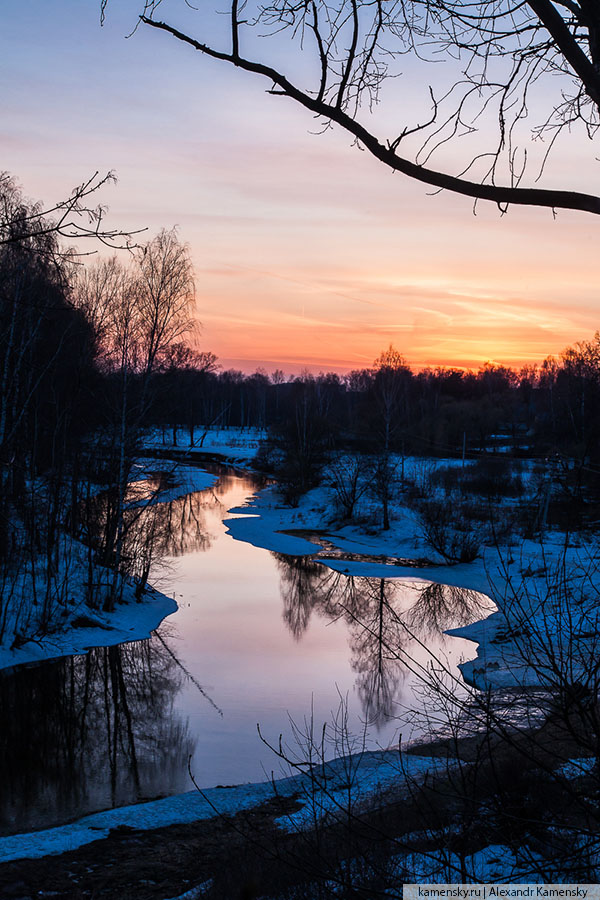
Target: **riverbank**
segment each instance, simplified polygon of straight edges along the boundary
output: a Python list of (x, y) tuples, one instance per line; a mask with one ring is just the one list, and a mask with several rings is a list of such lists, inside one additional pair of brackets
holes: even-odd
[[(359, 799), (368, 796), (382, 799), (379, 809), (392, 810), (399, 797), (391, 801), (388, 791), (408, 783), (397, 753), (392, 752), (379, 758), (380, 765), (369, 770), (368, 760), (376, 760), (378, 755), (362, 754), (359, 766), (352, 763), (353, 757), (341, 756), (333, 763), (328, 763), (330, 774), (325, 791), (318, 789), (315, 803), (315, 779), (309, 776), (282, 782), (281, 801), (285, 806), (287, 826), (282, 824), (272, 805), (272, 784), (268, 781), (253, 785), (211, 789), (199, 795), (194, 792), (132, 807), (125, 807), (87, 817), (69, 826), (6, 838), (7, 860), (11, 859), (11, 840), (18, 841), (12, 852), (26, 859), (30, 853), (41, 859), (47, 853), (59, 854), (65, 861), (55, 868), (62, 871), (64, 880), (72, 869), (75, 854), (81, 853), (81, 865), (95, 872), (94, 878), (89, 877), (80, 868), (82, 886), (76, 887), (81, 896), (86, 896), (84, 885), (96, 896), (102, 896), (98, 889), (98, 880), (102, 881), (103, 875), (94, 865), (93, 859), (103, 858), (114, 861), (107, 864), (123, 867), (122, 874), (115, 873), (117, 880), (133, 870), (116, 851), (117, 847), (136, 853), (147, 852), (161, 840), (170, 840), (164, 829), (174, 829), (190, 852), (185, 871), (177, 882), (171, 870), (171, 881), (160, 881), (154, 870), (152, 859), (136, 860), (132, 897), (172, 897), (186, 879), (188, 885), (199, 884), (194, 878), (206, 875), (211, 884), (213, 876), (208, 867), (202, 871), (194, 864), (192, 849), (201, 828), (208, 844), (217, 842), (215, 834), (223, 834), (246, 810), (249, 817), (258, 817), (270, 822), (270, 834), (293, 833), (303, 829), (303, 822), (314, 825), (316, 808), (319, 812), (344, 809), (349, 796)], [(326, 528), (327, 538), (321, 557), (314, 543), (316, 533), (323, 534), (324, 519), (329, 507), (327, 489), (323, 488), (321, 496), (309, 495), (298, 510), (277, 510), (278, 499), (271, 489), (261, 492), (250, 505), (234, 509), (228, 522), (229, 529), (239, 521), (244, 527), (270, 534), (269, 540), (278, 541), (285, 538), (306, 543), (306, 557), (325, 569), (349, 575), (352, 571), (362, 578), (378, 579), (401, 574), (412, 581), (430, 577), (430, 571), (437, 573), (443, 568), (430, 559), (427, 564), (416, 532), (404, 534), (404, 544), (399, 530), (381, 541), (378, 534), (363, 535), (349, 533), (349, 529)], [(480, 863), (491, 862), (507, 881), (517, 870), (523, 875), (523, 865), (518, 866), (508, 846), (486, 843), (484, 834), (479, 838), (469, 837), (468, 864), (474, 876), (478, 873)], [(452, 880), (452, 850), (435, 855), (430, 848), (425, 857), (418, 855), (424, 840), (423, 834), (416, 838), (411, 836), (413, 875), (430, 881), (436, 872), (444, 872), (447, 880)], [(421, 762), (408, 764), (417, 767), (409, 772), (411, 790), (422, 783), (421, 776), (434, 774), (439, 761), (423, 748)], [(450, 574), (463, 576), (466, 571), (474, 578), (482, 575), (477, 565), (469, 564), (462, 567), (444, 567)], [(301, 534), (279, 534), (277, 526), (286, 524), (289, 513), (299, 518), (289, 531), (302, 530)], [(412, 539), (416, 552), (412, 560), (416, 565), (407, 565), (405, 553)], [(38, 851), (23, 848), (17, 839), (37, 842)], [(256, 513), (265, 502), (272, 506), (271, 511), (256, 519)], [(113, 881), (110, 888), (115, 896), (127, 896)], [(391, 551), (394, 540), (404, 553), (396, 558)], [(428, 822), (425, 829), (430, 832), (437, 823)], [(147, 885), (149, 869), (152, 873), (153, 885)], [(89, 845), (89, 854), (75, 850)], [(411, 753), (403, 755), (402, 759), (415, 758)], [(515, 791), (523, 790), (523, 785), (515, 784)], [(452, 845), (452, 829), (446, 835)], [(304, 530), (300, 525), (309, 519), (309, 524)], [(569, 747), (565, 759), (573, 756)], [(483, 795), (479, 794), (476, 799), (479, 805)], [(304, 802), (298, 800), (303, 790)], [(392, 828), (395, 842), (399, 838)], [(523, 579), (531, 576), (521, 572)], [(12, 871), (26, 871), (18, 867)], [(65, 892), (57, 896), (71, 896)], [(101, 844), (93, 843), (100, 837)], [(289, 545), (298, 549), (298, 543)]]
[(282, 831), (293, 831), (312, 827), (315, 816), (324, 816), (330, 811), (342, 808), (346, 802), (349, 783), (353, 790), (352, 802), (357, 811), (366, 804), (368, 799), (398, 783), (399, 778), (417, 779), (445, 765), (441, 758), (404, 754), (400, 756), (397, 750), (366, 752), (320, 762), (317, 774), (311, 774), (310, 765), (305, 763), (300, 766), (302, 773), (288, 777), (283, 777), (256, 783), (196, 790), (149, 802), (106, 810), (80, 819), (73, 823), (33, 832), (0, 837), (0, 864), (15, 859), (30, 859), (67, 852), (104, 838), (115, 832), (132, 829), (144, 831), (207, 820), (216, 817), (228, 817), (246, 809), (257, 807), (276, 797), (294, 799), (294, 809), (277, 822)]
[[(414, 753), (393, 751), (359, 754), (320, 764), (310, 771), (271, 783), (217, 788), (101, 813), (63, 827), (0, 839), (0, 892), (3, 897), (118, 898), (125, 900), (229, 900), (233, 897), (278, 898), (335, 897), (344, 878), (351, 877), (353, 890), (358, 896), (375, 897), (385, 884), (385, 897), (401, 898), (402, 883), (492, 882), (513, 883), (569, 880), (563, 856), (547, 859), (545, 825), (540, 821), (515, 843), (511, 836), (518, 823), (514, 806), (508, 812), (508, 830), (500, 836), (492, 804), (497, 782), (520, 765), (535, 792), (543, 786), (549, 819), (577, 785), (579, 791), (589, 769), (576, 760), (566, 779), (558, 768), (555, 783), (516, 745), (495, 746), (493, 764), (495, 779), (484, 778), (473, 796), (469, 795), (472, 772), (485, 773), (487, 764), (473, 740), (416, 747)], [(475, 822), (456, 820), (456, 809), (475, 800), (482, 811)], [(507, 795), (518, 799), (525, 781), (513, 778)], [(546, 737), (532, 734), (533, 746), (541, 747)]]
[(148, 451), (155, 451), (168, 457), (180, 456), (191, 461), (195, 460), (200, 461), (211, 457), (220, 462), (236, 466), (250, 466), (259, 450), (261, 442), (266, 436), (265, 430), (254, 428), (243, 429), (238, 427), (226, 428), (214, 427), (205, 432), (197, 428), (191, 440), (188, 430), (179, 428), (176, 434), (177, 440), (173, 440), (172, 430), (155, 429), (147, 432), (143, 440), (143, 447)]
[[(197, 499), (199, 504), (206, 502), (213, 505), (216, 504), (217, 510), (217, 516), (220, 522), (223, 513), (220, 511), (226, 509), (233, 505), (230, 500), (228, 505), (222, 504), (219, 511), (219, 487), (214, 492), (210, 490), (206, 491), (206, 500), (204, 502), (200, 496)], [(224, 598), (221, 591), (218, 588), (213, 600), (209, 605), (211, 609), (218, 610), (223, 604)], [(171, 500), (175, 494), (181, 492), (181, 487), (174, 483), (176, 479), (172, 478), (171, 480), (171, 484), (167, 486), (167, 492)], [(281, 603), (279, 591), (277, 591), (273, 610), (269, 614), (269, 619), (273, 620), (274, 614), (276, 618), (280, 610), (280, 603)], [(194, 508), (193, 515), (193, 522), (203, 530), (204, 530), (204, 520), (197, 517), (200, 510), (200, 506)], [(248, 489), (249, 486), (242, 488), (243, 492), (238, 489), (236, 502), (239, 503), (243, 496), (248, 496), (250, 492)], [(327, 705), (327, 709), (321, 710), (317, 704), (316, 708), (319, 716), (326, 715), (331, 708)], [(98, 835), (98, 830), (99, 826), (97, 822), (92, 825), (92, 837)], [(202, 630), (204, 633), (210, 630), (210, 622), (205, 619)], [(111, 643), (110, 636), (109, 634), (101, 634), (101, 638), (105, 637), (104, 645)], [(134, 639), (134, 633), (130, 632), (124, 636), (126, 640), (130, 641)], [(135, 496), (132, 500), (136, 505), (141, 502), (137, 490)], [(133, 610), (143, 609), (144, 603), (132, 605)], [(223, 476), (226, 480), (229, 478), (235, 480), (235, 476), (224, 472)], [(198, 472), (199, 475), (210, 480), (214, 478), (214, 476), (207, 476), (206, 473)], [(202, 784), (215, 784), (218, 780), (216, 777), (213, 781), (205, 780)], [(206, 573), (206, 579), (201, 579), (210, 583), (211, 579), (210, 571)], [(230, 548), (235, 548), (232, 541), (227, 537), (226, 541)], [(183, 585), (179, 588), (185, 593), (185, 598), (187, 601), (187, 590)], [(223, 565), (219, 563), (213, 563), (213, 566), (217, 566), (218, 569), (223, 570)], [(140, 483), (140, 491), (144, 494), (144, 487), (143, 483)], [(187, 621), (189, 626), (191, 624), (191, 620), (194, 616), (190, 616)], [(337, 752), (343, 754), (344, 750), (343, 745)], [(107, 721), (107, 726), (111, 728), (113, 727), (113, 723)], [(218, 714), (219, 710), (213, 704), (212, 708)], [(256, 739), (256, 735), (254, 725), (255, 719), (253, 723), (254, 738)], [(242, 555), (243, 559), (249, 558), (247, 553)], [(98, 646), (102, 646), (101, 641), (100, 640), (96, 642)], [(294, 673), (298, 672), (301, 669), (293, 668)], [(262, 597), (262, 581), (260, 587), (260, 594)], [(250, 634), (249, 629), (244, 629), (246, 634)], [(268, 557), (268, 554), (258, 554), (260, 556)], [(264, 720), (261, 716), (261, 724), (265, 724)], [(181, 521), (178, 514), (176, 517), (178, 521)], [(184, 600), (184, 607), (189, 605)], [(278, 720), (276, 727), (279, 728), (280, 724)], [(68, 633), (65, 634), (65, 639), (68, 639)], [(132, 688), (135, 694), (135, 685), (133, 685)], [(210, 527), (206, 530), (210, 535)], [(193, 486), (198, 488), (198, 482)], [(147, 791), (146, 796), (152, 796)], [(275, 569), (276, 574), (281, 570)], [(251, 546), (246, 549), (252, 551)], [(330, 633), (333, 633), (334, 629), (330, 629)], [(315, 666), (308, 666), (312, 670)], [(93, 688), (90, 687), (90, 690), (93, 694)], [(221, 526), (222, 533), (225, 529)], [(226, 558), (228, 561), (231, 553)], [(252, 557), (253, 554), (250, 552), (249, 556)], [(122, 609), (128, 609), (125, 605)], [(147, 729), (151, 726), (143, 726)], [(365, 783), (368, 785), (368, 778)], [(310, 549), (314, 549), (312, 544)], [(308, 702), (311, 697), (307, 697)], [(235, 791), (232, 794), (233, 797), (235, 795)], [(235, 555), (240, 556), (239, 552)], [(195, 575), (193, 575), (193, 579), (195, 580)], [(360, 722), (356, 724), (360, 726)], [(156, 496), (151, 499), (156, 499)], [(258, 555), (255, 552), (254, 556)], [(270, 560), (270, 561), (272, 565), (272, 560)], [(202, 671), (199, 668), (198, 671)], [(75, 679), (77, 681), (77, 675)], [(68, 722), (66, 724), (68, 728)], [(303, 711), (304, 707), (302, 707)], [(262, 669), (262, 662), (261, 667)]]
[(477, 657), (460, 665), (465, 681), (481, 689), (514, 689), (548, 687), (548, 679), (560, 665), (562, 656), (573, 648), (565, 645), (566, 628), (580, 636), (577, 651), (563, 662), (573, 679), (586, 678), (588, 656), (600, 627), (600, 619), (595, 600), (600, 588), (598, 545), (595, 537), (548, 530), (537, 540), (526, 539), (515, 533), (498, 542), (482, 541), (479, 553), (472, 561), (451, 565), (427, 543), (418, 514), (418, 504), (403, 503), (401, 495), (390, 507), (391, 527), (387, 532), (370, 525), (340, 525), (335, 512), (333, 492), (325, 483), (301, 497), (295, 509), (284, 505), (275, 484), (265, 488), (244, 507), (230, 510), (231, 517), (225, 521), (233, 538), (274, 552), (311, 558), (320, 565), (348, 576), (432, 582), (486, 594), (496, 603), (497, 611), (474, 623), (447, 632), (477, 643)]
[[(141, 601), (136, 598), (134, 582), (127, 582), (123, 587), (123, 598), (113, 611), (91, 610), (83, 602), (70, 605), (62, 619), (52, 630), (27, 639), (18, 646), (0, 645), (0, 669), (5, 670), (16, 666), (33, 665), (61, 657), (86, 653), (91, 647), (108, 647), (126, 642), (148, 638), (164, 619), (177, 609), (176, 601), (149, 586), (145, 588)], [(77, 590), (76, 578), (71, 583), (73, 591)]]
[[(177, 601), (149, 585), (145, 586), (141, 597), (137, 596), (138, 587), (135, 579), (122, 577), (120, 588), (121, 598), (110, 613), (103, 610), (103, 595), (111, 590), (114, 572), (94, 562), (93, 571), (97, 600), (93, 609), (86, 599), (89, 594), (90, 564), (88, 548), (66, 532), (61, 535), (61, 549), (57, 567), (48, 575), (47, 563), (42, 559), (35, 559), (14, 574), (12, 581), (4, 586), (2, 601), (3, 636), (0, 645), (0, 669), (36, 663), (64, 656), (84, 653), (92, 647), (105, 647), (149, 637), (165, 618), (177, 609)], [(171, 501), (196, 491), (205, 490), (215, 483), (216, 477), (192, 465), (173, 463), (168, 464), (167, 476), (160, 490), (146, 490), (145, 483), (156, 464), (153, 460), (139, 459), (134, 469), (129, 507), (133, 509)]]

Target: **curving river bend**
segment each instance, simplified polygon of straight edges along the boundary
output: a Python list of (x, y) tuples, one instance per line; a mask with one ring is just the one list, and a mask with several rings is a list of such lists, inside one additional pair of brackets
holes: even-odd
[[(429, 703), (412, 670), (430, 661), (429, 651), (453, 666), (476, 653), (473, 643), (443, 634), (443, 630), (482, 618), (493, 606), (483, 595), (427, 583), (348, 576), (333, 571), (309, 558), (283, 556), (234, 540), (226, 531), (227, 510), (243, 504), (261, 485), (259, 477), (213, 465), (219, 477), (214, 487), (162, 505), (158, 537), (162, 558), (150, 580), (178, 601), (179, 610), (165, 620), (150, 640), (137, 641), (0, 674), (0, 833), (7, 834), (60, 824), (97, 810), (192, 789), (191, 771), (199, 787), (257, 781), (283, 774), (275, 754), (258, 738), (257, 723), (266, 739), (277, 745), (280, 733), (295, 753), (298, 749), (293, 730), (304, 732), (312, 721), (319, 736), (324, 722), (332, 723), (346, 697), (349, 730), (361, 741), (367, 723), (367, 747), (386, 746), (397, 740), (400, 718), (410, 709), (418, 715), (412, 726), (418, 735)], [(405, 720), (402, 726), (404, 739), (410, 734)], [(331, 747), (328, 755), (350, 749)]]

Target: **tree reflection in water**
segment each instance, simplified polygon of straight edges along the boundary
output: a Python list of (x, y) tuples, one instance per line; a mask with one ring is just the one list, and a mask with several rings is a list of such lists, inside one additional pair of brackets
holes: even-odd
[[(245, 740), (248, 710), (256, 701), (278, 710), (286, 701), (285, 692), (297, 682), (281, 683), (273, 693), (263, 687), (268, 665), (256, 647), (244, 647), (243, 638), (229, 650), (237, 607), (234, 602), (212, 613), (223, 589), (230, 587), (234, 543), (227, 542), (206, 570), (210, 576), (223, 568), (211, 591), (172, 626), (165, 622), (153, 640), (94, 650), (90, 653), (0, 675), (0, 785), (0, 828), (4, 833), (52, 825), (103, 808), (189, 789), (187, 761), (195, 748), (185, 718), (176, 709), (189, 709), (205, 755), (212, 754), (223, 736), (230, 740), (234, 725)], [(280, 575), (284, 620), (289, 631), (299, 642), (308, 627), (313, 609), (327, 623), (341, 618), (348, 629), (352, 668), (365, 719), (379, 728), (397, 713), (419, 641), (438, 650), (440, 630), (483, 616), (489, 609), (480, 596), (436, 585), (347, 576), (308, 559), (275, 556)], [(164, 576), (162, 558), (190, 554), (190, 574), (197, 579), (195, 553), (209, 549), (216, 535), (222, 535), (221, 514), (243, 495), (238, 475), (223, 474), (215, 487), (165, 504), (132, 505), (127, 511), (126, 562), (146, 572), (152, 562), (152, 583)], [(237, 659), (226, 654), (239, 652), (249, 675), (244, 704), (229, 703), (230, 723), (203, 731), (207, 719), (196, 716), (196, 704), (181, 704), (183, 695), (201, 693), (203, 703), (211, 703), (210, 718), (223, 714), (196, 678), (198, 654), (194, 642), (197, 615), (201, 613), (215, 645), (210, 667), (201, 665), (232, 692), (238, 690)], [(263, 589), (272, 590), (272, 569), (267, 554), (260, 550), (257, 581), (251, 581), (243, 602), (262, 616), (259, 640), (270, 640), (269, 622), (280, 601), (274, 589), (268, 603), (262, 604)], [(84, 518), (93, 526), (102, 520), (102, 496), (91, 499)], [(168, 633), (181, 637), (184, 624), (192, 624), (191, 634), (179, 643), (180, 662)], [(103, 546), (101, 530), (90, 548), (91, 561)], [(267, 696), (251, 694), (255, 683)], [(332, 670), (328, 662), (322, 668), (329, 680)], [(297, 667), (290, 666), (290, 678), (297, 679)], [(319, 649), (340, 644), (320, 642)], [(344, 657), (342, 678), (348, 678)], [(183, 683), (194, 688), (182, 692)]]
[[(91, 650), (87, 655), (64, 658), (37, 666), (0, 672), (0, 714), (3, 724), (0, 734), (0, 830), (5, 833), (52, 825), (96, 810), (189, 789), (187, 762), (195, 747), (186, 723), (173, 713), (174, 698), (187, 676), (166, 638), (169, 629), (166, 625), (150, 640)], [(131, 571), (145, 580), (152, 564), (160, 578), (162, 558), (210, 548), (212, 539), (205, 524), (206, 510), (221, 503), (215, 492), (205, 491), (163, 503), (128, 509), (123, 558), (132, 561)], [(101, 523), (107, 498), (100, 495), (87, 510), (89, 519)]]
[[(175, 699), (184, 682), (190, 680), (219, 714), (220, 710), (180, 662), (168, 638), (170, 627), (166, 621), (152, 639), (106, 648), (93, 648), (88, 654), (58, 659), (44, 664), (0, 672), (0, 833), (8, 833), (49, 826), (98, 810), (189, 789), (188, 761), (197, 743), (188, 730), (188, 723), (174, 712)], [(209, 513), (226, 511), (220, 496), (231, 488), (231, 474), (219, 467), (220, 480), (214, 488), (162, 503), (150, 502), (158, 490), (172, 487), (170, 477), (156, 470), (146, 482), (133, 484), (128, 499), (123, 557), (133, 574), (145, 579), (152, 565), (152, 583), (157, 585), (166, 571), (162, 559), (210, 549), (213, 538), (208, 527)], [(93, 551), (101, 551), (110, 496), (103, 493), (89, 499), (83, 513)]]
[[(139, 600), (152, 570), (154, 586), (165, 557), (179, 557), (192, 552), (210, 550), (214, 537), (207, 528), (208, 512), (225, 511), (219, 495), (225, 491), (232, 476), (224, 475), (215, 488), (186, 494), (170, 501), (164, 500), (173, 489), (177, 490), (176, 469), (162, 471), (158, 469), (149, 472), (144, 479), (129, 484), (122, 514), (122, 546), (119, 568), (123, 575), (132, 576), (137, 580), (137, 594)], [(111, 565), (114, 559), (112, 545), (114, 538), (114, 492), (109, 488), (89, 497), (81, 506), (78, 518), (81, 524), (79, 537), (89, 546), (89, 585), (95, 583), (94, 566), (99, 562), (104, 565)], [(92, 606), (101, 603), (103, 598), (90, 598)]]
[(284, 621), (296, 640), (300, 640), (307, 628), (313, 611), (333, 621), (342, 618), (348, 627), (352, 669), (357, 673), (356, 685), (366, 723), (381, 728), (401, 711), (400, 698), (401, 687), (409, 672), (421, 669), (423, 662), (416, 662), (416, 651), (429, 645), (447, 629), (469, 623), (488, 615), (492, 607), (488, 598), (476, 592), (447, 585), (354, 576), (332, 570), (306, 557), (290, 557), (274, 553), (280, 573)]
[[(167, 503), (154, 504), (144, 510), (141, 524), (143, 529), (154, 528), (152, 539), (154, 559), (159, 562), (162, 557), (179, 557), (192, 552), (207, 551), (212, 547), (215, 535), (211, 533), (209, 522), (221, 521), (227, 512), (227, 506), (221, 498), (229, 493), (240, 479), (234, 469), (206, 464), (202, 468), (209, 473), (216, 472), (219, 476), (217, 483), (211, 488), (189, 494)], [(257, 490), (262, 484), (262, 478), (253, 478)], [(157, 525), (152, 524), (153, 518), (157, 518)], [(169, 481), (161, 487), (168, 489)], [(158, 482), (152, 482), (155, 488), (159, 486)]]
[(412, 605), (405, 613), (405, 619), (409, 628), (417, 630), (423, 640), (450, 628), (460, 627), (488, 615), (491, 610), (490, 600), (480, 593), (467, 589), (454, 586), (435, 583), (429, 583), (417, 586), (416, 596)]
[(159, 559), (164, 556), (180, 557), (189, 552), (210, 550), (213, 538), (206, 528), (206, 510), (212, 506), (219, 505), (220, 501), (212, 491), (205, 491), (191, 494), (170, 503), (159, 504), (147, 513), (148, 518), (156, 516), (158, 523), (154, 540), (154, 555)]
[(0, 673), (0, 709), (3, 725), (0, 735), (1, 777), (0, 826), (3, 833), (47, 826), (101, 808), (116, 806), (183, 789), (187, 782), (187, 761), (194, 747), (185, 722), (172, 715), (173, 699), (184, 677), (171, 652), (160, 640), (152, 639), (113, 647), (92, 649), (87, 655), (64, 658), (47, 664)]

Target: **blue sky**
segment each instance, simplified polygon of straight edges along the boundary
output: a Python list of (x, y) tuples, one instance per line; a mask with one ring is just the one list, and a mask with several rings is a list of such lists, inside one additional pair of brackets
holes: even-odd
[[(147, 227), (150, 232), (177, 224), (192, 253), (196, 269), (203, 347), (217, 353), (223, 363), (251, 371), (259, 365), (297, 371), (302, 367), (347, 369), (368, 364), (392, 341), (414, 365), (456, 364), (476, 367), (487, 359), (512, 363), (539, 360), (598, 328), (598, 223), (593, 216), (563, 212), (555, 222), (548, 211), (515, 209), (502, 218), (493, 207), (480, 205), (475, 216), (470, 201), (450, 195), (429, 197), (426, 188), (389, 172), (336, 130), (317, 135), (310, 115), (283, 98), (269, 97), (262, 81), (205, 58), (167, 36), (142, 27), (128, 40), (140, 4), (134, 0), (112, 0), (102, 29), (97, 0), (1, 1), (0, 84), (3, 100), (0, 167), (17, 176), (29, 196), (51, 203), (95, 171), (115, 170), (120, 182), (103, 193), (112, 223), (124, 227)], [(586, 142), (578, 134), (563, 142), (548, 179), (573, 181), (572, 186), (592, 190), (598, 167)], [(160, 15), (180, 17), (194, 27), (198, 15), (174, 0), (165, 0)], [(426, 87), (409, 68), (407, 96), (411, 98)], [(392, 84), (381, 108), (389, 118), (395, 111)]]

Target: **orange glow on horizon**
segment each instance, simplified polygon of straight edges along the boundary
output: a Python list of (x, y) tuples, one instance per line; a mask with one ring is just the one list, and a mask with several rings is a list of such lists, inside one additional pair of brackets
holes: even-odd
[[(14, 4), (3, 33), (6, 67), (19, 91), (10, 91), (3, 120), (4, 142), (3, 168), (14, 172), (29, 195), (50, 207), (93, 169), (118, 172), (120, 183), (97, 200), (110, 206), (107, 222), (117, 229), (147, 228), (149, 237), (163, 227), (179, 226), (181, 238), (189, 245), (196, 269), (201, 349), (216, 353), (223, 368), (299, 371), (345, 371), (369, 366), (391, 342), (414, 368), (445, 366), (477, 369), (488, 360), (518, 368), (525, 363), (538, 363), (577, 341), (591, 338), (600, 325), (598, 231), (597, 218), (584, 214), (511, 207), (505, 216), (496, 207), (442, 192), (430, 197), (427, 188), (388, 170), (334, 128), (315, 135), (313, 117), (292, 104), (281, 104), (252, 80), (205, 62), (141, 30), (134, 42), (122, 41), (127, 30), (112, 17), (101, 30), (82, 4), (40, 4), (34, 22), (27, 19), (27, 4)], [(547, 176), (572, 179), (581, 190), (597, 181), (597, 166), (586, 142), (570, 135), (564, 145), (557, 142)], [(149, 95), (147, 85), (161, 63), (160, 89)], [(112, 78), (110, 90), (106, 81), (106, 58), (110, 54)], [(448, 144), (447, 170), (458, 167)], [(86, 79), (72, 79), (78, 70), (86, 70)]]
[(583, 296), (578, 304), (566, 304), (561, 297), (552, 296), (551, 286), (539, 285), (539, 290), (547, 299), (542, 300), (532, 292), (519, 296), (516, 290), (483, 291), (472, 285), (429, 283), (424, 279), (407, 281), (379, 276), (371, 279), (360, 273), (321, 277), (316, 273), (301, 280), (280, 273), (257, 277), (253, 285), (245, 278), (240, 295), (228, 278), (228, 297), (215, 292), (210, 299), (200, 296), (200, 315), (203, 324), (201, 345), (217, 354), (223, 368), (237, 368), (249, 374), (259, 366), (269, 372), (279, 368), (292, 375), (302, 370), (347, 372), (369, 366), (390, 343), (403, 354), (413, 371), (441, 366), (477, 370), (487, 362), (519, 369), (524, 365), (539, 364), (548, 356), (557, 356), (566, 346), (592, 337), (598, 325), (593, 295)]
[[(297, 374), (304, 369), (314, 372), (334, 371), (342, 374), (357, 369), (370, 367), (381, 352), (389, 346), (390, 341), (365, 340), (358, 352), (338, 343), (329, 354), (315, 352), (315, 343), (308, 338), (304, 341), (295, 336), (293, 349), (282, 350), (286, 345), (290, 348), (290, 337), (281, 331), (279, 344), (277, 332), (272, 335), (273, 343), (265, 343), (249, 353), (247, 347), (233, 345), (225, 346), (220, 354), (216, 351), (223, 369), (234, 368), (249, 374), (260, 368), (269, 372), (280, 369), (289, 374)], [(584, 335), (579, 334), (570, 341), (559, 340), (539, 346), (534, 342), (520, 346), (509, 339), (492, 343), (463, 336), (448, 344), (443, 352), (436, 354), (427, 348), (415, 348), (413, 341), (397, 339), (391, 341), (394, 347), (402, 353), (410, 367), (415, 371), (436, 367), (476, 371), (486, 363), (507, 366), (518, 371), (525, 365), (539, 365), (547, 356), (559, 356), (561, 351), (578, 340), (591, 338), (592, 334), (588, 333)]]
[[(352, 371), (370, 367), (375, 359), (388, 345), (382, 345), (373, 353), (360, 361), (342, 357), (333, 359), (309, 354), (285, 357), (267, 356), (219, 356), (218, 361), (222, 370), (234, 369), (250, 375), (259, 369), (270, 374), (278, 368), (288, 375), (297, 375), (304, 371), (308, 371), (314, 374), (332, 372), (343, 375)], [(499, 356), (483, 353), (479, 355), (440, 359), (411, 357), (403, 352), (401, 345), (393, 345), (405, 356), (407, 364), (414, 372), (439, 368), (466, 371), (477, 371), (487, 363), (511, 368), (518, 372), (523, 366), (538, 365), (548, 356), (558, 356), (563, 348), (537, 356)]]

